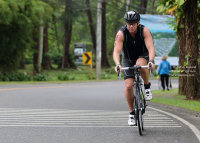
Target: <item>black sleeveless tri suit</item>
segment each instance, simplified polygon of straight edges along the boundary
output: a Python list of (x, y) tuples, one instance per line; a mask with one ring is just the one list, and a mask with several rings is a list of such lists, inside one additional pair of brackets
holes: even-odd
[[(141, 57), (146, 59), (148, 63), (149, 58), (148, 55), (149, 54), (144, 41), (143, 31), (145, 26), (140, 24), (137, 29), (137, 31), (135, 35), (135, 37), (132, 37), (128, 30), (126, 26), (123, 26), (120, 30), (123, 34), (124, 35), (123, 52), (123, 67), (131, 67), (135, 65), (137, 60), (137, 59)], [(128, 70), (124, 71), (124, 79), (133, 78), (133, 71), (131, 70)]]

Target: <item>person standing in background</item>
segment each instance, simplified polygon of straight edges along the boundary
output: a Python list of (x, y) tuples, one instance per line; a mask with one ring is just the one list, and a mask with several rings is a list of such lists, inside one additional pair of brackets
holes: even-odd
[(166, 59), (169, 57), (166, 55), (165, 54), (162, 58), (162, 63), (161, 61), (158, 71), (159, 76), (160, 74), (161, 80), (161, 84), (164, 92), (165, 88), (165, 84), (166, 82), (167, 90), (169, 90), (169, 76), (171, 68), (170, 64)]

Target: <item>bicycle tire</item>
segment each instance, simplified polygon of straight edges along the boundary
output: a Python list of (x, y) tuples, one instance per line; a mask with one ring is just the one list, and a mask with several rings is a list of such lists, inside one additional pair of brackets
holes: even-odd
[(140, 110), (138, 110), (138, 126), (139, 132), (142, 137), (143, 133), (143, 129), (144, 131), (143, 124), (143, 120), (142, 111)]
[[(146, 110), (146, 105), (147, 107), (146, 102), (144, 92), (141, 88), (141, 93), (143, 102), (142, 107), (143, 107), (142, 110), (142, 115), (144, 114)], [(144, 123), (144, 120), (143, 115), (142, 117), (142, 123), (143, 123)], [(142, 130), (144, 130), (144, 128), (143, 124), (142, 125)]]
[(143, 101), (141, 97), (143, 95), (140, 95), (140, 89), (137, 85), (135, 86), (134, 87), (134, 94), (136, 98), (135, 102), (134, 102), (136, 106), (135, 108), (136, 112), (136, 122), (138, 125), (139, 133), (142, 137), (142, 131), (144, 130), (143, 125), (142, 109), (143, 108), (141, 104), (143, 104), (140, 102), (144, 102)]
[(135, 113), (135, 117), (136, 127), (137, 125), (138, 115), (137, 110), (138, 112), (137, 105), (136, 96), (134, 96), (134, 107)]

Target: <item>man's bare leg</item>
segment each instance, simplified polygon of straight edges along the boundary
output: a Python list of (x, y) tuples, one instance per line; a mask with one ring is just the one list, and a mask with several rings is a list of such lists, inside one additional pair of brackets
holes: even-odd
[(130, 111), (128, 123), (128, 125), (132, 126), (136, 125), (135, 117), (134, 104), (133, 106), (134, 101), (134, 97), (133, 86), (132, 87), (133, 83), (133, 78), (128, 78), (130, 79), (126, 79), (125, 82), (126, 85), (124, 93), (125, 95), (125, 97), (127, 101)]
[[(145, 85), (149, 84), (148, 73), (148, 69), (146, 68), (142, 69), (139, 70), (142, 78), (143, 78), (144, 82), (144, 84), (147, 84)], [(142, 58), (139, 58), (136, 63), (136, 66), (143, 66), (147, 65), (147, 63), (146, 59)]]
[(125, 97), (129, 107), (131, 113), (133, 111), (134, 107), (133, 102), (134, 104), (134, 99), (133, 86), (132, 87), (133, 83), (133, 79), (131, 78), (127, 79), (125, 81), (125, 87), (126, 85), (124, 92)]
[[(146, 68), (142, 69), (139, 70), (142, 77), (144, 81), (145, 92), (146, 92), (145, 96), (146, 100), (151, 100), (152, 98), (152, 92), (150, 88), (150, 85), (148, 77), (148, 69)], [(140, 58), (136, 61), (136, 65), (138, 66), (142, 66), (147, 65), (147, 63), (146, 59), (142, 58)]]

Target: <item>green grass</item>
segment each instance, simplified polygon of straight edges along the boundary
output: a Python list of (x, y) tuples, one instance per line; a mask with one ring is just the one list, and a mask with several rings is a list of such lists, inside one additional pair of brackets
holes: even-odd
[[(67, 68), (63, 70), (62, 69), (48, 70), (44, 70), (40, 73), (48, 75), (49, 79), (48, 81), (11, 81), (1, 81), (0, 84), (11, 84), (9, 83), (18, 84), (27, 84), (44, 83), (62, 83), (75, 82), (90, 81), (94, 81), (111, 80), (118, 80), (117, 75), (114, 70), (114, 66), (110, 67), (111, 68), (106, 68), (101, 70), (101, 78), (100, 80), (96, 80), (96, 69), (93, 68), (92, 71), (92, 79), (90, 79), (90, 66), (78, 66), (78, 68), (76, 69), (67, 69)], [(26, 64), (26, 69), (22, 70), (18, 70), (19, 73), (25, 73), (30, 75), (33, 76), (33, 65), (31, 64), (27, 65)], [(67, 77), (68, 75), (69, 77), (74, 75), (75, 79), (74, 80), (70, 80), (62, 81), (58, 80), (58, 75), (64, 74), (62, 73), (66, 73)], [(56, 65), (53, 65), (54, 68), (56, 68)]]
[[(56, 69), (54, 70), (44, 70), (40, 73), (46, 75), (49, 77), (48, 81), (27, 81), (18, 82), (12, 81), (4, 81), (0, 82), (0, 84), (20, 83), (28, 84), (43, 83), (58, 83), (73, 82), (90, 81), (99, 81), (97, 80), (96, 79), (96, 70), (93, 66), (92, 73), (92, 79), (90, 79), (90, 68), (89, 64), (88, 66), (79, 65), (77, 69), (71, 69), (67, 68), (63, 70), (61, 69), (57, 69), (57, 65), (51, 65)], [(111, 68), (105, 68), (101, 69), (102, 76), (100, 80), (100, 81), (105, 80), (118, 80), (117, 75), (114, 70), (114, 66), (109, 67)], [(25, 67), (27, 68), (23, 70), (18, 70), (19, 73), (25, 73), (30, 75), (33, 76), (33, 69), (34, 69), (32, 64), (27, 64)], [(71, 80), (61, 81), (58, 80), (58, 75), (64, 74), (62, 73), (66, 73), (68, 77), (69, 76), (73, 76), (74, 74), (75, 79)], [(150, 80), (155, 79), (157, 79), (157, 77), (153, 77), (149, 76), (149, 78)], [(123, 77), (122, 78), (123, 80)]]
[(153, 102), (163, 104), (170, 105), (183, 108), (191, 110), (200, 112), (200, 101), (188, 100), (186, 100), (186, 96), (182, 95), (178, 95), (178, 89), (174, 89), (169, 91), (164, 91), (164, 92), (160, 90), (152, 91), (153, 95), (153, 99), (150, 101)]

